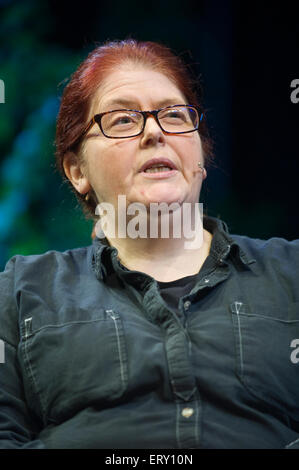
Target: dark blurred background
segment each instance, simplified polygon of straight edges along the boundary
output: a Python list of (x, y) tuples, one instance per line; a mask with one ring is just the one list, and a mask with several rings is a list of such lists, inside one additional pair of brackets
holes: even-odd
[(15, 254), (36, 254), (52, 249), (63, 250), (91, 243), (91, 222), (86, 221), (73, 196), (62, 182), (54, 167), (54, 146), (55, 122), (61, 95), (65, 81), (92, 48), (109, 39), (123, 39), (128, 37), (162, 42), (181, 55), (192, 67), (193, 73), (200, 79), (204, 92), (203, 99), (211, 134), (215, 142), (215, 164), (209, 168), (201, 200), (207, 213), (224, 219), (232, 232), (262, 238), (278, 236), (290, 239), (299, 238), (299, 218), (297, 214), (299, 153), (298, 144), (299, 104), (291, 102), (291, 82), (299, 77), (299, 52), (298, 2), (240, 2), (213, 0), (169, 0), (156, 2), (126, 1), (96, 1), (72, 2), (28, 0), (24, 1), (0, 0), (0, 77), (5, 86), (5, 102), (0, 104), (0, 269), (4, 268), (6, 261)]

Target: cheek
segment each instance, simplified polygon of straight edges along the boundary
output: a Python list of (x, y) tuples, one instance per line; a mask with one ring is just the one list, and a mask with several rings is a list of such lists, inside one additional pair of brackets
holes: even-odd
[(189, 162), (191, 166), (196, 162), (200, 160), (202, 156), (202, 147), (201, 140), (198, 134), (193, 133), (195, 134), (191, 135), (186, 135), (184, 140), (178, 140), (177, 145), (177, 149), (187, 165)]
[(122, 148), (125, 146), (118, 143), (112, 143), (112, 145), (105, 147), (100, 146), (89, 148), (88, 155), (88, 174), (89, 180), (93, 188), (99, 193), (106, 194), (112, 192), (116, 192), (125, 182), (132, 168), (132, 162), (129, 156), (133, 153), (127, 148)]
[(196, 158), (196, 159), (200, 159), (200, 158), (202, 155), (202, 143), (199, 134), (196, 133), (194, 136), (193, 142), (192, 143), (193, 149), (193, 153)]
[(118, 181), (118, 183), (125, 182), (131, 174), (136, 163), (136, 154), (137, 156), (136, 142), (132, 142), (121, 140), (112, 143), (111, 147), (107, 148), (104, 153), (103, 151), (102, 165), (105, 169), (106, 174)]

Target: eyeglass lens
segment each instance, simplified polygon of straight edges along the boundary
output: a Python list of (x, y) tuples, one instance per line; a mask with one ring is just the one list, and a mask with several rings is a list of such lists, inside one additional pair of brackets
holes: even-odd
[[(144, 117), (140, 112), (136, 111), (121, 110), (111, 112), (102, 116), (102, 120), (101, 123), (104, 134), (111, 137), (127, 137), (136, 135), (143, 129)], [(159, 111), (157, 115), (158, 120), (161, 126), (164, 131), (173, 133), (180, 132), (188, 132), (197, 129), (199, 120), (197, 110), (191, 107), (178, 106), (178, 107), (165, 108)]]

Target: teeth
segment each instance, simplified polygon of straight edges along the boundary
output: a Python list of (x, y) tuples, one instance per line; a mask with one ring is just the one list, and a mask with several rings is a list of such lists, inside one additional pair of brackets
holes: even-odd
[(159, 166), (161, 167), (149, 168), (144, 171), (147, 172), (154, 173), (158, 172), (171, 170), (172, 169), (166, 166)]

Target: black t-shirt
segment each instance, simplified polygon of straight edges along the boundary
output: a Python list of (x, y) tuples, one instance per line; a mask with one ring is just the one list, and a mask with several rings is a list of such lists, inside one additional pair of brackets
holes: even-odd
[(193, 275), (182, 278), (169, 282), (157, 282), (160, 290), (161, 295), (166, 303), (171, 307), (176, 310), (178, 310), (178, 303), (180, 298), (190, 292), (195, 284), (198, 274)]
[[(157, 281), (160, 291), (162, 297), (167, 304), (174, 310), (178, 311), (178, 307), (179, 299), (190, 292), (199, 278), (205, 277), (213, 268), (215, 264), (215, 260), (213, 256), (212, 257), (210, 252), (199, 272), (193, 275), (184, 277), (170, 282), (163, 282)], [(212, 252), (212, 246), (211, 249)]]

